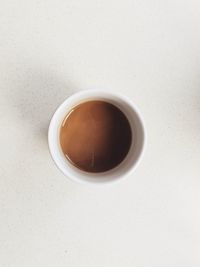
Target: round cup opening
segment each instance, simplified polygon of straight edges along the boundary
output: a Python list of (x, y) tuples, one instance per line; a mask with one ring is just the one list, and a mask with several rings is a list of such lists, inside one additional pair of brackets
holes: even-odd
[[(82, 91), (73, 95), (64, 101), (58, 108), (54, 114), (50, 123), (48, 135), (49, 147), (52, 157), (59, 169), (68, 177), (75, 181), (86, 183), (102, 184), (119, 180), (134, 170), (140, 159), (144, 148), (145, 140), (145, 135), (144, 128), (141, 117), (137, 109), (130, 100), (123, 96), (118, 94), (110, 93), (100, 90), (88, 90), (86, 91)], [(63, 120), (66, 115), (73, 107), (85, 102), (92, 100), (99, 100), (107, 102), (112, 104), (120, 109), (124, 113), (128, 120), (131, 127), (132, 135), (132, 142), (128, 153), (122, 162), (112, 169), (104, 172), (95, 173), (83, 171), (74, 166), (68, 161), (64, 155), (60, 146), (60, 141), (59, 136), (61, 124)]]

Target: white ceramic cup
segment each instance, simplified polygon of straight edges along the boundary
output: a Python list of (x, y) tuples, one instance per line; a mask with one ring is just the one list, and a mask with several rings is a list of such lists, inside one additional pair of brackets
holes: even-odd
[[(64, 174), (72, 180), (83, 183), (98, 184), (103, 184), (116, 181), (123, 178), (128, 174), (134, 171), (140, 160), (144, 150), (145, 140), (145, 132), (144, 127), (141, 116), (138, 110), (132, 102), (126, 97), (120, 94), (112, 93), (108, 92), (104, 90), (85, 90), (74, 94), (68, 98), (58, 107), (51, 120), (48, 133), (48, 139), (49, 147), (51, 155), (57, 166)], [(91, 100), (102, 100), (110, 103), (114, 105), (120, 109), (126, 116), (130, 124), (132, 132), (132, 143), (128, 153), (124, 160), (118, 165), (114, 168), (105, 172), (97, 173), (91, 173), (83, 171), (74, 166), (67, 160), (62, 151), (60, 146), (59, 137), (60, 128), (64, 118), (75, 106), (79, 104)]]

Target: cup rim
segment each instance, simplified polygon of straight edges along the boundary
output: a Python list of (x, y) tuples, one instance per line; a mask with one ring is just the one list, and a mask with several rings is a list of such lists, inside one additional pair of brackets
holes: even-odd
[[(51, 118), (48, 130), (48, 145), (50, 153), (51, 156), (57, 167), (66, 177), (75, 182), (78, 182), (82, 184), (99, 185), (101, 185), (113, 183), (117, 182), (125, 178), (136, 169), (139, 164), (140, 163), (144, 153), (146, 146), (146, 132), (144, 124), (144, 120), (139, 110), (135, 104), (126, 96), (120, 93), (110, 92), (107, 91), (102, 89), (86, 89), (88, 90), (83, 90), (75, 93), (65, 99), (56, 109)], [(72, 100), (83, 97), (83, 101), (85, 95), (90, 94), (88, 93), (95, 94), (99, 94), (99, 97), (102, 93), (105, 96), (112, 97), (116, 97), (120, 99), (129, 105), (133, 109), (137, 116), (140, 122), (140, 123), (143, 133), (142, 145), (138, 156), (136, 160), (124, 174), (116, 177), (114, 179), (104, 180), (96, 182), (95, 177), (93, 181), (91, 181), (85, 180), (81, 178), (76, 177), (72, 174), (70, 172), (68, 167), (66, 167), (64, 171), (61, 165), (62, 165), (57, 158), (52, 144), (56, 142), (52, 139), (52, 134), (54, 127), (54, 121), (56, 117), (65, 106)], [(107, 172), (102, 172), (102, 177), (105, 173)], [(86, 174), (88, 173), (86, 172), (82, 171)], [(77, 172), (79, 171), (81, 170), (77, 170)]]

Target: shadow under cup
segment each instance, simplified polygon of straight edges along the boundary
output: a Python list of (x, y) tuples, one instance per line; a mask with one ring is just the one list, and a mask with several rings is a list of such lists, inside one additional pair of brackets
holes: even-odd
[[(145, 135), (144, 128), (141, 117), (137, 109), (130, 100), (125, 97), (125, 96), (113, 93), (109, 93), (101, 90), (88, 90), (79, 92), (73, 95), (64, 101), (58, 108), (54, 114), (50, 123), (48, 135), (49, 148), (53, 159), (58, 167), (66, 176), (75, 181), (88, 183), (92, 183), (101, 184), (116, 181), (124, 177), (128, 174), (134, 170), (140, 159), (144, 148), (145, 140)], [(76, 106), (82, 103), (89, 101), (93, 101), (95, 100), (104, 101), (112, 104), (121, 110), (124, 114), (128, 120), (131, 128), (132, 136), (132, 142), (129, 149), (128, 153), (122, 162), (114, 168), (104, 172), (95, 173), (93, 172), (86, 172), (79, 169), (70, 163), (66, 158), (62, 151), (60, 144), (60, 130), (63, 120), (68, 113)]]

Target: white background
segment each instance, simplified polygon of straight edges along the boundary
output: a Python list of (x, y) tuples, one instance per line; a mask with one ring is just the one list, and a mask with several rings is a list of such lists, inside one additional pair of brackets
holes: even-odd
[[(0, 266), (5, 267), (158, 267), (189, 267), (200, 266), (200, 0), (67, 0), (0, 0)], [(99, 188), (95, 188), (73, 183), (60, 173), (50, 157), (47, 144), (47, 129), (50, 118), (56, 107), (72, 93), (89, 87), (107, 88), (111, 91), (124, 93), (138, 106), (145, 120), (148, 137), (147, 149), (142, 162), (134, 174), (120, 183)]]

